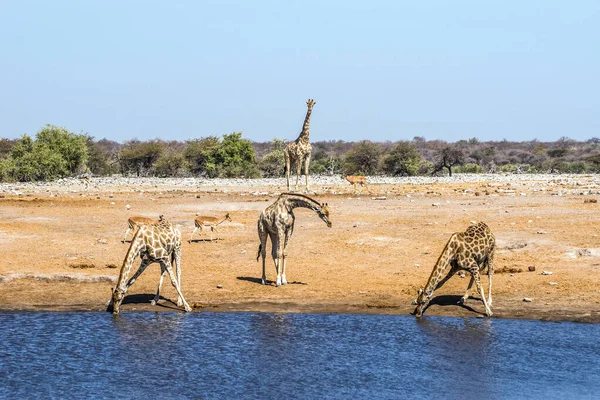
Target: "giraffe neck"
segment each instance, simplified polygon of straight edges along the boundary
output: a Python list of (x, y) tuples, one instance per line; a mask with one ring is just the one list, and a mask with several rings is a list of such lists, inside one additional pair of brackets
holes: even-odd
[(129, 248), (125, 258), (120, 272), (119, 279), (116, 286), (119, 289), (123, 290), (127, 280), (128, 274), (135, 260), (145, 245), (144, 237), (139, 233), (144, 229), (140, 228), (135, 234), (132, 240)]
[(310, 118), (312, 111), (312, 107), (309, 107), (304, 121), (302, 130), (298, 138), (298, 141), (308, 142), (310, 133), (309, 130), (310, 126)]
[(456, 239), (456, 234), (454, 234), (447, 243), (445, 247), (437, 261), (434, 267), (426, 285), (423, 292), (427, 295), (431, 295), (436, 288), (443, 275), (444, 270), (447, 268), (454, 255), (455, 255), (456, 249), (455, 243)]
[(286, 205), (289, 210), (293, 210), (295, 208), (308, 208), (312, 210), (316, 211), (321, 209), (321, 205), (317, 202), (309, 197), (297, 194), (284, 194), (281, 196), (285, 196), (285, 201)]

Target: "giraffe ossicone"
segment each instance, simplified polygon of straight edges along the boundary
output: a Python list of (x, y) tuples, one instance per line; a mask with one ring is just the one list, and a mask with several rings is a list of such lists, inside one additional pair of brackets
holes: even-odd
[[(459, 304), (464, 303), (469, 297), (468, 293), (474, 281), (488, 316), (492, 316), (492, 278), (494, 270), (493, 262), (495, 247), (495, 238), (488, 226), (482, 222), (471, 226), (464, 232), (452, 234), (436, 263), (425, 287), (419, 289), (414, 314), (420, 318), (428, 305), (435, 290), (439, 288), (460, 270), (465, 270), (471, 273), (471, 278), (464, 296), (460, 299)], [(488, 291), (489, 298), (486, 300), (479, 273), (487, 268), (489, 286)], [(449, 265), (450, 269), (444, 278), (443, 275)]]

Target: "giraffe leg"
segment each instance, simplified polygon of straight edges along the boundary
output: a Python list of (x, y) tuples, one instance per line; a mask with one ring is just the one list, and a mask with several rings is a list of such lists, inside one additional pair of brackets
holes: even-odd
[[(174, 250), (173, 260), (174, 259), (175, 270), (179, 287), (181, 288), (181, 247), (179, 247)], [(179, 295), (177, 303), (178, 307), (184, 306), (183, 305), (183, 298)]]
[(304, 165), (305, 172), (306, 188), (307, 193), (309, 190), (309, 168), (311, 157), (310, 152), (305, 158)]
[(494, 272), (494, 249), (492, 249), (486, 260), (487, 267), (488, 269), (487, 273), (488, 273), (488, 305), (491, 309), (492, 305), (492, 280)]
[(484, 304), (485, 310), (487, 315), (492, 317), (492, 311), (488, 305), (480, 279), (479, 268), (476, 262), (473, 259), (470, 264), (470, 268), (469, 268), (474, 279), (476, 284), (477, 290)]
[(286, 273), (287, 250), (288, 242), (291, 236), (291, 231), (286, 231), (284, 240), (283, 244), (282, 255), (282, 278), (281, 282), (283, 286), (284, 285), (287, 284)]
[(198, 230), (199, 228), (196, 226), (192, 233), (192, 236), (191, 234), (189, 241), (188, 239), (188, 243), (191, 243), (193, 236)]
[(162, 261), (161, 264), (167, 271), (171, 280), (172, 285), (174, 286), (178, 294), (181, 299), (186, 312), (191, 312), (192, 310), (191, 308), (184, 298), (179, 285), (175, 276), (172, 269), (171, 264), (169, 261)]
[(281, 258), (280, 245), (280, 241), (277, 237), (271, 236), (272, 248), (272, 255), (275, 265), (277, 275), (276, 278), (276, 285), (277, 287), (281, 286), (281, 263), (280, 265)]
[(266, 251), (267, 233), (263, 226), (263, 222), (262, 218), (259, 218), (258, 227), (258, 233), (260, 242), (258, 255), (257, 256), (257, 262), (259, 256), (262, 256), (262, 284), (265, 285), (266, 283), (266, 265), (265, 267), (266, 259)]
[(151, 261), (146, 259), (143, 259), (141, 264), (137, 271), (127, 283), (125, 287), (125, 291), (127, 291), (131, 285), (132, 286), (134, 282), (135, 283), (136, 279), (140, 276), (151, 263)]
[(284, 151), (285, 165), (285, 169), (287, 184), (287, 190), (290, 191), (290, 174), (291, 164), (290, 157), (287, 151)]
[(472, 275), (469, 282), (469, 283), (464, 296), (459, 300), (458, 304), (462, 305), (467, 299), (468, 301), (469, 294), (468, 294), (474, 282), (474, 279)]
[(165, 276), (167, 272), (165, 268), (161, 265), (161, 274), (160, 276), (156, 294), (154, 298), (151, 302), (151, 305), (155, 306), (158, 302), (160, 298), (160, 292), (163, 282), (164, 276)]
[(301, 173), (301, 169), (302, 165), (301, 160), (297, 160), (296, 163), (296, 172), (297, 170), (296, 178), (295, 191), (297, 192), (298, 190), (298, 186), (299, 180)]
[(143, 272), (150, 263), (150, 262), (144, 259), (138, 270), (130, 280), (128, 280), (129, 273), (131, 272), (132, 262), (124, 267), (119, 277), (119, 280), (113, 292), (113, 295), (111, 299), (108, 304), (109, 310), (112, 305), (113, 314), (119, 314), (120, 310), (120, 306), (122, 302), (129, 287), (134, 283), (136, 278)]

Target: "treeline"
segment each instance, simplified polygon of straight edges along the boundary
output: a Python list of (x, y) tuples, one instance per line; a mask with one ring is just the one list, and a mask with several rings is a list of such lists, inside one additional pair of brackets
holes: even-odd
[[(46, 125), (34, 137), (25, 134), (19, 139), (0, 139), (0, 181), (29, 181), (48, 180), (85, 174), (97, 176), (111, 175), (172, 177), (185, 176), (244, 178), (279, 177), (284, 175), (284, 141), (279, 139), (263, 143), (249, 141), (239, 132), (184, 141), (151, 140), (147, 141), (132, 140), (121, 143), (105, 139), (97, 140), (86, 134), (78, 134), (61, 127)], [(389, 175), (400, 176), (465, 173), (600, 173), (600, 139), (595, 138), (585, 141), (577, 141), (564, 137), (554, 142), (542, 142), (534, 140), (524, 142), (498, 141), (481, 142), (476, 138), (450, 143), (439, 140), (426, 141), (422, 136), (407, 141), (377, 143), (365, 140), (359, 142), (329, 141), (314, 142), (310, 166), (311, 174)]]

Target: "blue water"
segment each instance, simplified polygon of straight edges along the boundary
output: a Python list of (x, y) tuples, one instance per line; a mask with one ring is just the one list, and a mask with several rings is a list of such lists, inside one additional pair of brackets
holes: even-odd
[(149, 398), (178, 399), (467, 399), (567, 399), (600, 398), (600, 325), (513, 320), (424, 317), (421, 321), (409, 316), (239, 313), (123, 313), (119, 318), (107, 313), (0, 313), (0, 397), (12, 399), (64, 398), (69, 399), (145, 399)]

